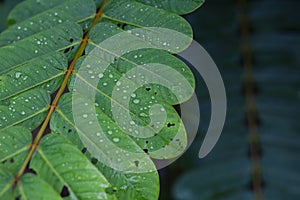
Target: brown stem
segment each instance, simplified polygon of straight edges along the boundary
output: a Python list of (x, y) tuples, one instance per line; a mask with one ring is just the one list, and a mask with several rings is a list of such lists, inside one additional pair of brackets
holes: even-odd
[(30, 152), (29, 153), (27, 157), (17, 175), (14, 182), (17, 183), (23, 174), (35, 151), (43, 135), (56, 108), (60, 99), (64, 92), (67, 86), (69, 78), (70, 78), (73, 72), (75, 65), (80, 57), (82, 56), (87, 45), (89, 40), (89, 34), (92, 28), (98, 23), (100, 19), (103, 14), (103, 11), (105, 6), (109, 0), (104, 0), (100, 8), (96, 14), (93, 22), (88, 32), (87, 32), (82, 40), (81, 44), (78, 51), (75, 56), (75, 57), (69, 66), (61, 86), (58, 91), (53, 101), (49, 107), (49, 110), (47, 115), (38, 133), (31, 146)]
[(247, 0), (239, 0), (239, 4), (241, 9), (240, 24), (241, 22), (241, 33), (243, 41), (242, 54), (244, 69), (244, 78), (246, 101), (246, 112), (248, 131), (249, 135), (250, 149), (250, 154), (252, 162), (252, 184), (254, 195), (254, 200), (263, 200), (262, 183), (261, 173), (260, 152), (260, 140), (258, 130), (257, 117), (257, 113), (255, 99), (255, 81), (253, 77), (253, 54), (251, 48), (250, 41), (249, 43), (250, 35), (250, 30), (248, 17), (246, 9), (247, 5)]

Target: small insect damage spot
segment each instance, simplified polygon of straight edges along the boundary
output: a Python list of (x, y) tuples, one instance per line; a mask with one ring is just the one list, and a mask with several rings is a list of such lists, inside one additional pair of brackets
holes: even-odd
[(174, 124), (176, 123), (173, 123), (169, 122), (167, 125), (168, 129), (169, 128), (176, 125)]
[(147, 149), (143, 149), (143, 150), (147, 155), (149, 152), (149, 150)]
[(92, 158), (91, 161), (91, 163), (95, 165), (96, 164), (98, 163), (98, 159), (94, 158)]
[(118, 188), (114, 187), (108, 187), (110, 188), (106, 188), (105, 191), (107, 194), (114, 195), (118, 190)]
[(129, 24), (123, 23), (118, 23), (117, 26), (122, 29), (125, 30), (127, 25)]
[(137, 168), (139, 165), (139, 161), (137, 160), (135, 160), (134, 163)]
[(61, 191), (60, 196), (62, 197), (66, 197), (70, 196), (69, 190), (67, 186), (64, 185)]
[(80, 151), (84, 154), (87, 152), (87, 148), (85, 147)]

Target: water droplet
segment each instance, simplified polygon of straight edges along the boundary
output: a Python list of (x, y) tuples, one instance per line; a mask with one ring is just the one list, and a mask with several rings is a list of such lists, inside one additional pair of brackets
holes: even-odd
[(89, 116), (87, 114), (83, 114), (83, 118), (87, 118)]
[(15, 76), (16, 78), (20, 78), (20, 77), (22, 73), (20, 72), (16, 72)]
[(101, 72), (99, 75), (98, 73), (98, 78), (100, 79), (104, 76)]
[(141, 114), (140, 112), (140, 116), (143, 117), (147, 117), (147, 114), (146, 114), (142, 112)]
[(140, 101), (139, 99), (135, 99), (134, 98), (133, 103), (137, 104), (141, 102)]
[(25, 115), (26, 114), (24, 110), (23, 112), (22, 110), (21, 115)]
[(119, 143), (119, 138), (113, 138), (113, 141), (117, 143), (118, 141)]

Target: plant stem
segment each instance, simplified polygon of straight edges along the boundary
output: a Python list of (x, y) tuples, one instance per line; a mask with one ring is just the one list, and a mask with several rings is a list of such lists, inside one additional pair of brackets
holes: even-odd
[(69, 66), (66, 72), (66, 74), (61, 86), (58, 91), (53, 101), (49, 107), (49, 110), (47, 115), (40, 129), (31, 146), (30, 152), (29, 153), (27, 157), (17, 175), (15, 179), (14, 183), (18, 183), (25, 170), (31, 159), (33, 154), (36, 150), (41, 139), (46, 129), (55, 110), (61, 97), (63, 94), (67, 86), (69, 80), (74, 70), (74, 68), (78, 60), (83, 54), (85, 50), (89, 40), (89, 34), (92, 28), (98, 23), (100, 19), (103, 14), (103, 11), (105, 6), (109, 0), (104, 0), (100, 8), (97, 12), (95, 16), (92, 24), (82, 40), (80, 47), (75, 56), (75, 57)]
[(254, 200), (263, 200), (262, 184), (260, 156), (260, 139), (258, 131), (258, 126), (257, 122), (258, 122), (256, 105), (255, 100), (255, 81), (253, 77), (253, 65), (254, 67), (253, 59), (253, 55), (251, 47), (249, 40), (251, 36), (250, 35), (250, 30), (248, 17), (246, 9), (247, 5), (247, 0), (239, 0), (239, 4), (241, 9), (240, 21), (242, 40), (243, 40), (242, 53), (244, 69), (244, 81), (246, 100), (246, 110), (247, 124), (249, 136), (250, 150), (250, 155), (252, 162), (252, 186), (254, 194)]

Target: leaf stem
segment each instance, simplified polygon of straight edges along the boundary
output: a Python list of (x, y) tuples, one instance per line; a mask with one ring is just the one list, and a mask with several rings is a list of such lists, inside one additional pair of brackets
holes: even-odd
[(243, 42), (242, 50), (242, 54), (244, 69), (244, 83), (246, 99), (246, 110), (247, 124), (249, 136), (250, 150), (250, 155), (252, 162), (252, 187), (254, 195), (255, 200), (263, 200), (263, 182), (261, 174), (260, 147), (260, 139), (258, 131), (258, 122), (256, 105), (255, 98), (255, 81), (253, 77), (253, 65), (254, 67), (253, 59), (253, 55), (251, 47), (249, 40), (251, 36), (250, 35), (249, 18), (246, 10), (247, 4), (247, 0), (239, 0), (239, 4), (241, 9), (240, 20), (240, 29)]
[(40, 129), (31, 146), (30, 152), (29, 153), (27, 157), (17, 175), (15, 178), (14, 183), (18, 183), (32, 157), (34, 152), (35, 152), (40, 141), (46, 129), (55, 110), (61, 97), (63, 94), (67, 86), (69, 80), (74, 70), (74, 68), (78, 60), (83, 54), (85, 50), (89, 40), (89, 34), (92, 28), (98, 23), (100, 19), (103, 14), (103, 11), (105, 6), (108, 2), (110, 0), (104, 0), (102, 4), (96, 14), (93, 22), (88, 31), (84, 36), (84, 37), (81, 42), (79, 49), (76, 54), (75, 57), (69, 66), (64, 79), (61, 86), (58, 91), (54, 99), (49, 108), (48, 114), (47, 115)]

